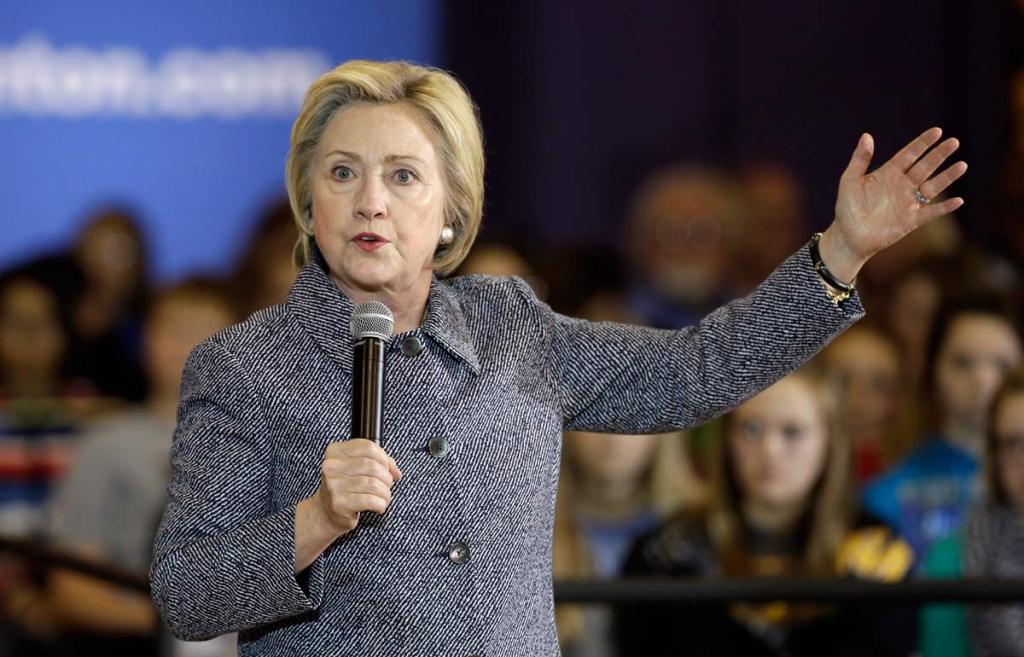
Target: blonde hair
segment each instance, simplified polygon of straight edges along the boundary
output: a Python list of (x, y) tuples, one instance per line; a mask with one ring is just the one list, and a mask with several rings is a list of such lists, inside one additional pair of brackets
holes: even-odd
[[(650, 458), (648, 467), (638, 486), (644, 490), (649, 506), (660, 519), (665, 519), (681, 509), (706, 504), (706, 496), (704, 488), (693, 468), (685, 444), (687, 435), (683, 431), (656, 435), (656, 445)], [(564, 453), (564, 443), (555, 513), (552, 564), (554, 580), (592, 578), (595, 574), (593, 564), (585, 543), (577, 528), (575, 507), (578, 493), (577, 473), (570, 458)], [(556, 609), (556, 622), (560, 643), (564, 648), (580, 637), (584, 631), (582, 609), (577, 605), (559, 605)]]
[(435, 142), (445, 181), (444, 224), (454, 230), (454, 238), (450, 244), (439, 246), (434, 257), (434, 269), (442, 276), (451, 273), (464, 259), (476, 238), (482, 218), (484, 161), (483, 138), (477, 108), (460, 82), (447, 71), (403, 62), (386, 62), (351, 60), (322, 75), (310, 86), (291, 134), (291, 145), (286, 164), (286, 183), (292, 211), (300, 234), (295, 249), (295, 261), (300, 266), (309, 261), (315, 247), (315, 238), (312, 224), (312, 177), (316, 152), (324, 130), (338, 112), (353, 103), (387, 104), (402, 103), (416, 109), (436, 134)]
[[(807, 536), (797, 574), (829, 576), (835, 574), (835, 557), (852, 524), (854, 507), (850, 443), (846, 432), (842, 430), (838, 406), (820, 371), (819, 361), (788, 375), (807, 381), (816, 397), (825, 420), (828, 442), (827, 457), (819, 480), (809, 495), (811, 502), (807, 511)], [(722, 417), (720, 438), (714, 442), (710, 468), (710, 501), (707, 511), (707, 527), (724, 572), (730, 576), (750, 576), (749, 567), (750, 562), (742, 517), (742, 494), (735, 473), (727, 438), (734, 427), (736, 411)]]

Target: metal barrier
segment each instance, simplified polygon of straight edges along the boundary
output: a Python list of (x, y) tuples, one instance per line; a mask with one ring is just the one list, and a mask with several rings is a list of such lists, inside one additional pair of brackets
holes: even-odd
[[(777, 601), (909, 605), (948, 603), (1024, 604), (1024, 579), (924, 579), (892, 584), (850, 580), (758, 578), (748, 579), (623, 578), (605, 581), (555, 581), (554, 592), (556, 603), (601, 604), (645, 603), (671, 603), (691, 605), (722, 604), (737, 602), (760, 603)], [(128, 589), (150, 593), (148, 575), (84, 559), (36, 542), (0, 537), (0, 550), (15, 553), (28, 561), (41, 566), (65, 568), (93, 576)]]

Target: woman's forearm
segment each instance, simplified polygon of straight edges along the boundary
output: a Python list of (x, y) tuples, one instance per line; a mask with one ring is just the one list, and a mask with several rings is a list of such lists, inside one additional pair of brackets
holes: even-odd
[(114, 633), (124, 635), (150, 635), (156, 627), (156, 612), (150, 597), (142, 593), (127, 591), (94, 578), (67, 571), (55, 571), (50, 578), (50, 594), (53, 606), (63, 622), (72, 627), (104, 633)]
[(338, 536), (335, 530), (326, 523), (319, 508), (317, 498), (314, 496), (297, 503), (295, 517), (295, 573), (299, 574), (311, 565)]

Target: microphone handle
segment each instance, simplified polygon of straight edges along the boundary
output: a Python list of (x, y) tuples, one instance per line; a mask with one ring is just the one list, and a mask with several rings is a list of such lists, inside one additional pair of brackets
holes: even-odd
[(385, 349), (383, 340), (374, 338), (365, 338), (354, 345), (352, 434), (352, 438), (367, 438), (380, 446), (383, 433), (384, 368)]

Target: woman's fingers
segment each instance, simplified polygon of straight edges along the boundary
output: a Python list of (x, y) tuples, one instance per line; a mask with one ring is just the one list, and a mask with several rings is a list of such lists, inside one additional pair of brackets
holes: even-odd
[(354, 439), (347, 441), (332, 443), (326, 448), (322, 467), (321, 495), (335, 525), (343, 531), (350, 531), (358, 521), (358, 514), (364, 511), (384, 513), (391, 501), (391, 487), (401, 475), (396, 463), (381, 447), (366, 439)]
[(918, 220), (915, 226), (920, 226), (938, 217), (951, 213), (963, 205), (964, 201), (959, 197), (955, 197), (938, 203), (923, 205), (918, 212)]
[(950, 156), (959, 148), (959, 141), (952, 137), (942, 142), (917, 161), (905, 174), (915, 186), (920, 186), (932, 176), (946, 160)]
[(895, 167), (902, 172), (908, 172), (928, 150), (938, 141), (942, 133), (941, 128), (935, 127), (924, 132), (908, 144), (891, 159), (888, 164)]
[(849, 163), (846, 169), (842, 175), (842, 180), (854, 180), (863, 177), (866, 173), (872, 158), (874, 147), (873, 139), (870, 134), (864, 133), (859, 140)]
[(967, 164), (963, 161), (959, 161), (949, 167), (938, 175), (919, 184), (918, 187), (925, 198), (930, 199), (939, 195), (966, 172), (967, 168)]

